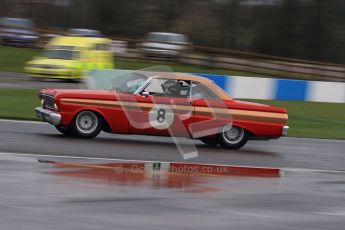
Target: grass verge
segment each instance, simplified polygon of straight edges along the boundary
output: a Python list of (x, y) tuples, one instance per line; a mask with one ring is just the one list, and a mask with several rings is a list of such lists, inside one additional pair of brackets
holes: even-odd
[(288, 124), (290, 127), (289, 136), (300, 137), (329, 138), (327, 139), (345, 139), (345, 121), (344, 117), (345, 105), (344, 103), (327, 103), (315, 102), (293, 101), (283, 101), (261, 100), (249, 100), (252, 101), (282, 107), (287, 109), (289, 117)]
[[(325, 103), (311, 102), (289, 101), (249, 100), (286, 108), (289, 114), (289, 120), (288, 124), (290, 128), (289, 136), (318, 138), (345, 139), (345, 121), (344, 117), (345, 105), (344, 103)], [(40, 104), (37, 97), (37, 90), (19, 89), (0, 89), (0, 118), (12, 119), (35, 120), (34, 108)]]
[(37, 119), (34, 112), (35, 107), (39, 106), (39, 101), (37, 96), (38, 94), (38, 90), (24, 89), (0, 89), (0, 118), (10, 119), (31, 120), (35, 120)]

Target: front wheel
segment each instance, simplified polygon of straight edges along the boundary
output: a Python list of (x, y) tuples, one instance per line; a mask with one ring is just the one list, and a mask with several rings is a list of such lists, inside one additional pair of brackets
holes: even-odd
[(201, 141), (205, 144), (211, 147), (215, 147), (219, 144), (218, 143), (216, 138), (208, 137), (203, 137), (199, 139), (201, 140), (199, 141)]
[(230, 149), (238, 149), (245, 145), (248, 140), (248, 136), (249, 136), (247, 131), (240, 127), (234, 126), (224, 126), (223, 128), (222, 126), (220, 133), (217, 134), (217, 140), (220, 145), (225, 148)]
[(63, 134), (67, 136), (71, 136), (73, 134), (70, 128), (65, 126), (55, 126), (56, 129)]
[(97, 136), (100, 132), (102, 127), (101, 120), (97, 114), (91, 111), (82, 111), (77, 115), (73, 121), (72, 126), (74, 133), (78, 136), (82, 138), (93, 138)]

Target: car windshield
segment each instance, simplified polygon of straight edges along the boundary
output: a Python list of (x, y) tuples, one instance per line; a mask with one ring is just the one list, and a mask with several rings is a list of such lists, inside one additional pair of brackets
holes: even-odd
[(30, 20), (26, 19), (14, 18), (6, 18), (1, 20), (1, 25), (5, 27), (10, 27), (27, 28), (33, 28), (33, 24)]
[(46, 50), (43, 56), (52, 59), (70, 59), (68, 60), (74, 59), (78, 59), (79, 57), (79, 53), (78, 51), (62, 50)]
[(141, 74), (135, 73), (129, 73), (131, 74), (126, 74), (112, 78), (112, 87), (114, 91), (125, 93), (134, 93), (137, 89), (143, 85), (148, 78), (148, 77)]
[(154, 33), (150, 33), (152, 34), (148, 34), (145, 38), (145, 40), (149, 41), (160, 42), (172, 42), (170, 43), (179, 42), (185, 42), (185, 39), (183, 35), (177, 34), (166, 34)]
[(96, 37), (101, 36), (100, 32), (95, 30), (83, 29), (70, 29), (69, 32), (72, 36), (94, 36)]

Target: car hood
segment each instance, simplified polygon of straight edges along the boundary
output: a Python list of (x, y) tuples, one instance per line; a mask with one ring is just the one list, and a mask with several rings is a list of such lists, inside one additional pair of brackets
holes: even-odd
[(118, 96), (122, 96), (122, 98), (125, 98), (129, 96), (129, 94), (125, 94), (114, 92), (116, 91), (108, 90), (100, 90), (80, 89), (42, 89), (39, 94), (43, 94), (50, 95), (57, 99), (64, 98), (86, 99), (103, 100), (117, 100)]

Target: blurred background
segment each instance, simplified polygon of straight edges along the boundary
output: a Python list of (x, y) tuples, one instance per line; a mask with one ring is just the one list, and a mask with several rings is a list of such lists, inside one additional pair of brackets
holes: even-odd
[[(186, 1), (178, 0), (173, 1), (165, 0), (100, 0), (96, 1), (90, 0), (0, 0), (0, 17), (22, 18), (31, 20), (26, 24), (32, 31), (37, 31), (38, 41), (35, 45), (40, 48), (53, 36), (57, 34), (72, 34), (70, 28), (76, 28), (97, 30), (91, 36), (102, 35), (113, 39), (113, 50), (118, 52), (117, 56), (133, 58), (161, 57), (170, 58), (168, 62), (192, 64), (205, 67), (241, 71), (256, 74), (308, 79), (326, 79), (343, 81), (345, 73), (342, 65), (345, 61), (345, 45), (344, 41), (345, 33), (344, 15), (345, 2), (340, 0), (325, 1), (319, 0), (190, 0)], [(172, 43), (176, 46), (147, 43), (148, 40), (161, 43)]]
[(345, 33), (345, 16), (344, 12), (345, 2), (341, 0), (324, 1), (320, 0), (190, 0), (186, 1), (178, 0), (173, 1), (165, 0), (135, 0), (129, 1), (121, 0), (0, 0), (0, 17), (21, 17), (32, 19), (38, 28), (52, 28), (63, 30), (70, 28), (85, 28), (96, 29), (108, 36), (115, 36), (131, 38), (141, 38), (149, 32), (158, 31), (180, 33), (187, 35), (193, 44), (288, 57), (339, 63), (345, 63), (345, 55), (343, 51), (345, 47), (344, 39)]
[(292, 128), (289, 135), (302, 137), (345, 138), (343, 113), (345, 104), (345, 22), (345, 1), (339, 0), (326, 1), (320, 0), (132, 0), (0, 0), (0, 114), (0, 118), (37, 119), (32, 110), (37, 104), (37, 90), (43, 88), (81, 88), (83, 84), (77, 84), (90, 70), (97, 69), (137, 70), (159, 65), (167, 66), (176, 72), (200, 74), (214, 81), (234, 98), (253, 100), (286, 108), (289, 112), (289, 124)]
[[(345, 80), (345, 0), (103, 0), (0, 0), (0, 215), (1, 229), (60, 229), (66, 225), (71, 229), (109, 229), (114, 226), (121, 228), (167, 229), (171, 226), (192, 229), (229, 229), (230, 224), (238, 229), (344, 229), (344, 211)], [(61, 137), (54, 128), (37, 121), (34, 110), (40, 103), (37, 92), (43, 88), (83, 89), (90, 72), (99, 73), (100, 82), (107, 84), (116, 72), (145, 69), (151, 66), (206, 77), (212, 80), (233, 98), (286, 108), (288, 112), (290, 129), (287, 137), (267, 142), (252, 141), (239, 151), (229, 151), (197, 144), (199, 155), (195, 162), (282, 168), (282, 178), (253, 178), (233, 177), (228, 180), (196, 178), (159, 177), (156, 173), (146, 178), (144, 187), (139, 182), (144, 178), (140, 174), (127, 181), (125, 174), (115, 175), (113, 169), (106, 172), (103, 163), (113, 158), (169, 162), (182, 160), (172, 140), (157, 137), (127, 136), (104, 134), (93, 141)], [(101, 168), (75, 170), (36, 162), (41, 159), (71, 162), (102, 163)], [(189, 193), (178, 192), (177, 188), (184, 189)], [(177, 187), (170, 188), (164, 180)], [(63, 226), (58, 221), (64, 219)]]

